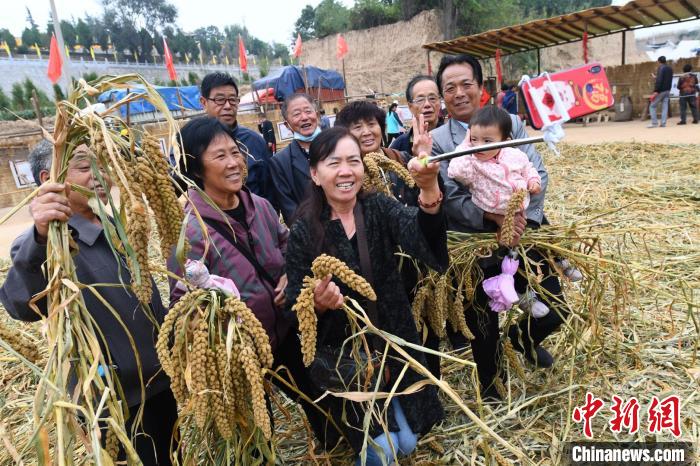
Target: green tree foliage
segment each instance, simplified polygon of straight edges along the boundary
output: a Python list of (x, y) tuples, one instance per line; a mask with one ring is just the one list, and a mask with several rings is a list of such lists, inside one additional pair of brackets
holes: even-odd
[(26, 48), (31, 47), (35, 44), (42, 44), (42, 35), (38, 29), (25, 28), (22, 33), (21, 37), (22, 43)]
[(306, 5), (302, 10), (300, 16), (295, 23), (295, 27), (292, 38), (293, 44), (299, 34), (303, 40), (308, 40), (316, 37), (315, 24), (315, 11), (314, 7), (310, 5)]
[[(60, 22), (61, 26), (61, 30), (65, 44), (71, 49), (77, 45), (77, 33), (74, 25), (68, 21), (62, 20)], [(53, 32), (53, 28), (51, 31), (47, 31), (49, 38)]]
[(88, 48), (93, 44), (93, 35), (92, 30), (88, 23), (82, 19), (79, 19), (75, 26), (75, 33), (77, 37), (78, 44)]
[(13, 84), (11, 91), (11, 97), (12, 105), (13, 109), (18, 110), (24, 110), (29, 102), (28, 98), (25, 101), (25, 96), (24, 89), (21, 83), (17, 82)]
[(10, 99), (5, 93), (1, 87), (0, 90), (0, 111), (10, 108), (11, 103)]
[(11, 51), (13, 52), (16, 50), (17, 46), (15, 38), (13, 34), (7, 29), (3, 28), (4, 29), (0, 29), (0, 42), (4, 42), (7, 43)]
[(42, 90), (38, 89), (31, 79), (27, 78), (22, 82), (23, 90), (23, 96), (26, 101), (28, 101), (27, 106), (31, 108), (31, 99), (35, 92), (38, 98), (40, 107), (50, 107), (53, 103), (52, 101)]
[(200, 81), (198, 74), (192, 71), (188, 72), (188, 77), (189, 85), (199, 85)]
[(26, 47), (30, 47), (35, 44), (42, 44), (42, 37), (40, 32), (38, 26), (34, 20), (31, 12), (28, 7), (26, 8), (27, 14), (27, 21), (30, 27), (27, 27), (23, 30), (21, 38), (22, 40), (22, 44)]
[(102, 3), (105, 9), (105, 16), (109, 15), (113, 16), (117, 24), (131, 24), (136, 30), (144, 29), (150, 33), (160, 30), (168, 24), (174, 22), (177, 16), (177, 11), (176, 7), (165, 0), (103, 0)]
[(362, 29), (374, 27), (395, 22), (401, 19), (399, 2), (393, 3), (380, 0), (356, 0), (354, 7), (351, 9), (350, 20), (353, 29)]
[(322, 0), (315, 10), (314, 27), (317, 37), (321, 38), (333, 34), (349, 29), (350, 25), (350, 10), (337, 0)]

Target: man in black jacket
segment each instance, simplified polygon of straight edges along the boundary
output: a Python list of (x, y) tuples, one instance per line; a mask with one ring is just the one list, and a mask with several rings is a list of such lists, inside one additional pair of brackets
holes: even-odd
[[(99, 219), (90, 208), (86, 197), (66, 188), (70, 184), (81, 186), (106, 200), (106, 192), (111, 186), (103, 186), (92, 177), (91, 163), (95, 156), (84, 145), (75, 149), (76, 153), (68, 166), (65, 184), (48, 182), (53, 145), (44, 140), (30, 153), (29, 160), (35, 180), (41, 185), (39, 193), (29, 206), (34, 225), (15, 240), (11, 249), (12, 264), (5, 282), (0, 289), (0, 300), (12, 318), (24, 321), (37, 321), (42, 317), (30, 307), (31, 299), (47, 287), (47, 279), (41, 268), (47, 259), (47, 240), (49, 225), (52, 221), (66, 222), (78, 248), (73, 258), (79, 282), (87, 285), (102, 284), (98, 289), (101, 296), (118, 314), (121, 323), (104, 304), (91, 292), (85, 291), (83, 297), (86, 306), (104, 338), (101, 350), (110, 356), (112, 374), (118, 378), (123, 391), (123, 400), (131, 414), (126, 426), (129, 433), (139, 406), (143, 405), (142, 419), (132, 444), (144, 465), (170, 465), (169, 451), (171, 437), (177, 418), (177, 405), (170, 388), (170, 381), (161, 369), (155, 348), (157, 329), (128, 285), (131, 281), (130, 274), (123, 258), (114, 254)], [(166, 313), (156, 286), (152, 283), (153, 295), (149, 310), (160, 323)], [(37, 301), (36, 305), (44, 316), (47, 312), (47, 302), (45, 298)], [(132, 339), (140, 361), (140, 376), (138, 362), (131, 343)], [(145, 386), (145, 398), (141, 396), (141, 378)]]
[(201, 90), (200, 103), (208, 116), (216, 118), (229, 128), (242, 153), (247, 155), (248, 176), (244, 184), (255, 194), (265, 198), (275, 205), (274, 194), (269, 178), (268, 164), (272, 154), (263, 138), (254, 131), (239, 124), (237, 120), (238, 106), (240, 102), (238, 86), (232, 76), (227, 73), (219, 72), (213, 72), (204, 77), (201, 84)]
[(666, 57), (661, 55), (658, 59), (659, 65), (655, 76), (655, 85), (649, 110), (651, 118), (651, 122), (648, 128), (654, 128), (658, 126), (657, 113), (656, 107), (661, 101), (662, 109), (661, 122), (660, 126), (665, 128), (667, 120), (670, 92), (672, 87), (673, 73), (672, 68), (666, 64)]
[(259, 116), (258, 129), (263, 138), (267, 144), (269, 150), (272, 153), (276, 152), (276, 138), (273, 126), (273, 124), (267, 119), (266, 114), (262, 113)]

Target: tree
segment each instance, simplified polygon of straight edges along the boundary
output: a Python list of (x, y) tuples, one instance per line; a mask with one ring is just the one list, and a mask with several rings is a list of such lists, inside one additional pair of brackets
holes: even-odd
[(89, 48), (93, 43), (93, 36), (92, 31), (88, 23), (82, 19), (79, 19), (76, 24), (75, 28), (75, 32), (77, 36), (78, 44), (84, 46), (82, 47)]
[(315, 10), (314, 27), (317, 37), (321, 38), (329, 35), (348, 30), (350, 25), (350, 10), (336, 0), (322, 0)]
[(41, 34), (38, 29), (25, 28), (22, 33), (21, 37), (22, 43), (25, 47), (30, 47), (36, 44), (42, 44), (42, 39)]
[(301, 35), (302, 40), (308, 40), (316, 37), (315, 24), (315, 11), (314, 7), (310, 5), (306, 5), (302, 10), (300, 17), (296, 20), (292, 40), (292, 45), (296, 40), (298, 35)]
[[(61, 20), (61, 30), (65, 44), (71, 49), (77, 44), (76, 35), (76, 30), (74, 26), (70, 23), (64, 20)], [(44, 45), (48, 48), (50, 43), (50, 39), (54, 33), (54, 28), (52, 20), (49, 20), (46, 31), (45, 40), (43, 41)]]
[(24, 29), (21, 36), (22, 40), (22, 44), (28, 47), (32, 46), (35, 44), (42, 44), (42, 38), (38, 26), (34, 20), (30, 10), (26, 6), (27, 16), (27, 22), (29, 23), (29, 27)]
[(10, 100), (3, 90), (0, 87), (0, 111), (4, 110), (9, 108), (11, 104)]
[(373, 0), (356, 0), (355, 4), (351, 11), (350, 17), (351, 23), (351, 29), (363, 29), (393, 23), (399, 20), (400, 16), (400, 11), (398, 3), (392, 3), (391, 1)]
[(16, 82), (12, 85), (11, 92), (12, 106), (14, 110), (24, 110), (29, 99), (25, 99), (24, 89), (21, 83)]
[(7, 29), (0, 29), (0, 42), (5, 42), (9, 47), (12, 53), (13, 52), (14, 52), (17, 46), (16, 41), (13, 34)]
[(103, 6), (105, 10), (105, 15), (109, 15), (113, 16), (115, 23), (123, 25), (130, 24), (137, 30), (144, 29), (151, 34), (164, 27), (170, 23), (174, 23), (177, 16), (177, 11), (176, 7), (165, 0), (102, 0)]
[(24, 98), (29, 102), (33, 96), (35, 91), (38, 98), (40, 107), (49, 107), (52, 103), (48, 97), (42, 90), (38, 89), (31, 79), (27, 78), (23, 81), (24, 93)]

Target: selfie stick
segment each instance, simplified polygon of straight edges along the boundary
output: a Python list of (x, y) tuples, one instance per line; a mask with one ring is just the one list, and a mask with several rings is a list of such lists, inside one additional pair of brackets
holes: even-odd
[(449, 152), (438, 155), (428, 157), (421, 160), (426, 164), (432, 162), (439, 162), (445, 160), (449, 160), (456, 157), (494, 150), (503, 148), (520, 146), (521, 145), (544, 142), (544, 137), (538, 136), (539, 137), (534, 137), (519, 139), (509, 140), (487, 144), (462, 150)]

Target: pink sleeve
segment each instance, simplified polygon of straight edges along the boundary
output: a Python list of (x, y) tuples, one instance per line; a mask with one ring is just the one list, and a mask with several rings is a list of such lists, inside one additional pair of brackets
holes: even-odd
[(472, 185), (474, 180), (474, 173), (472, 161), (473, 159), (469, 156), (461, 156), (450, 160), (448, 168), (448, 177), (455, 179), (466, 186)]
[(541, 184), (541, 178), (537, 170), (534, 166), (529, 160), (528, 155), (519, 149), (511, 148), (513, 150), (513, 154), (519, 158), (522, 165), (521, 176), (525, 179), (527, 183), (534, 180)]
[(525, 167), (526, 175), (526, 179), (528, 183), (533, 180), (534, 180), (541, 184), (541, 178), (537, 170), (529, 160), (528, 161)]

